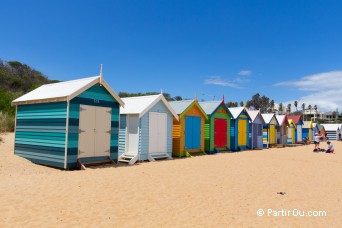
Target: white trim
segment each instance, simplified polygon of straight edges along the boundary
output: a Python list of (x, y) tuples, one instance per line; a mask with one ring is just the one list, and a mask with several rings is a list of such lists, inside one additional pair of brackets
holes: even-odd
[(68, 168), (67, 167), (67, 156), (68, 142), (68, 138), (69, 122), (69, 108), (70, 104), (68, 100), (67, 102), (67, 108), (66, 123), (66, 128), (65, 149), (64, 165), (64, 169)]
[(116, 100), (120, 105), (120, 106), (124, 107), (124, 105), (125, 105), (123, 101), (113, 90), (107, 83), (105, 80), (102, 80), (102, 86), (104, 86), (107, 90)]
[(98, 78), (95, 79), (91, 82), (85, 86), (75, 92), (68, 96), (69, 98), (69, 100), (71, 100), (79, 95), (83, 92), (95, 85), (97, 84), (98, 80)]

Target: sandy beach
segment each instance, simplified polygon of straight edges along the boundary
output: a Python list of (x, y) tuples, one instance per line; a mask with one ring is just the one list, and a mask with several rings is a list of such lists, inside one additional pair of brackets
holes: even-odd
[[(229, 227), (342, 227), (342, 142), (333, 141), (336, 154), (312, 153), (313, 145), (250, 151), (235, 153), (223, 153), (215, 155), (198, 156), (190, 158), (140, 163), (130, 167), (113, 165), (91, 168), (84, 171), (65, 171), (33, 164), (25, 159), (13, 155), (14, 133), (0, 135), (3, 139), (0, 145), (0, 227)], [(316, 211), (325, 211), (327, 216), (281, 216), (296, 209), (305, 214)], [(258, 209), (264, 209), (265, 215), (257, 216)], [(284, 210), (276, 215), (269, 210)], [(286, 192), (283, 196), (277, 192)]]

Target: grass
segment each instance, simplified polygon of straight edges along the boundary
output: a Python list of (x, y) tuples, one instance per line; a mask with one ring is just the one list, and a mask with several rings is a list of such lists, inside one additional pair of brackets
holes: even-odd
[(14, 131), (15, 123), (15, 117), (11, 115), (7, 114), (9, 113), (0, 112), (0, 133), (3, 132), (12, 132)]

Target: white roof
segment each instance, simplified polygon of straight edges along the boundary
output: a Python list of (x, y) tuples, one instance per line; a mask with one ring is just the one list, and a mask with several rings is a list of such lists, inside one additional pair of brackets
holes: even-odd
[[(94, 77), (90, 77), (81, 79), (43, 85), (32, 91), (14, 100), (12, 103), (17, 105), (21, 104), (40, 103), (44, 103), (58, 101), (68, 101), (72, 99), (92, 86), (100, 82), (100, 76), (96, 76)], [(124, 104), (120, 98), (103, 79), (101, 83), (107, 90), (118, 102), (122, 107)]]
[(180, 101), (169, 101), (170, 106), (172, 107), (177, 114), (181, 114), (195, 101), (193, 100), (184, 100)]
[(203, 102), (199, 102), (199, 104), (204, 111), (207, 115), (211, 115), (222, 103), (222, 101), (207, 101)]
[(265, 123), (269, 124), (274, 116), (276, 116), (274, 114), (270, 114), (266, 113), (268, 114), (262, 114), (262, 116), (264, 119)]
[(140, 119), (146, 112), (161, 100), (167, 108), (178, 121), (178, 116), (177, 114), (169, 104), (166, 100), (164, 96), (161, 94), (158, 95), (152, 95), (146, 96), (132, 97), (122, 98), (125, 104), (125, 106), (120, 108), (120, 114), (138, 114)]
[(302, 128), (309, 128), (311, 121), (303, 121)]
[(320, 124), (323, 125), (326, 131), (337, 131), (338, 129), (341, 130), (341, 124)]
[(280, 126), (284, 120), (285, 116), (286, 115), (275, 115), (276, 118), (279, 124)]
[[(259, 113), (260, 115), (260, 111), (258, 110), (247, 110), (248, 115), (250, 116), (252, 124), (254, 122), (258, 115)], [(262, 116), (261, 117), (262, 119)]]
[(233, 119), (239, 118), (238, 117), (244, 109), (244, 107), (231, 107), (229, 108), (228, 108), (232, 115)]

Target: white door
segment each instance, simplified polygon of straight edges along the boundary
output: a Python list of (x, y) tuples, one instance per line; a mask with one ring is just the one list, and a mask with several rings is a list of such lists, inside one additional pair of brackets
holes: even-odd
[(138, 154), (139, 144), (139, 116), (137, 115), (127, 115), (127, 143), (127, 149), (126, 154), (133, 155), (134, 155)]
[(78, 144), (79, 154), (78, 158), (95, 157), (106, 156), (110, 156), (110, 145), (111, 113), (111, 108), (98, 107), (85, 105), (80, 105), (79, 134), (79, 139)]
[(95, 120), (95, 107), (91, 106), (81, 105), (80, 109), (79, 126), (79, 141), (78, 150), (79, 158), (88, 157), (92, 157), (94, 153), (94, 139), (95, 123), (94, 118)]
[(95, 124), (96, 128), (95, 133), (95, 152), (94, 150), (95, 155), (93, 156), (110, 156), (110, 144), (111, 132), (110, 134), (111, 128), (111, 108), (103, 107), (96, 107), (96, 113)]
[(167, 115), (166, 113), (162, 113), (150, 112), (149, 115), (149, 153), (154, 153), (167, 152)]
[(300, 142), (302, 141), (302, 125), (298, 125), (297, 128), (297, 141)]

